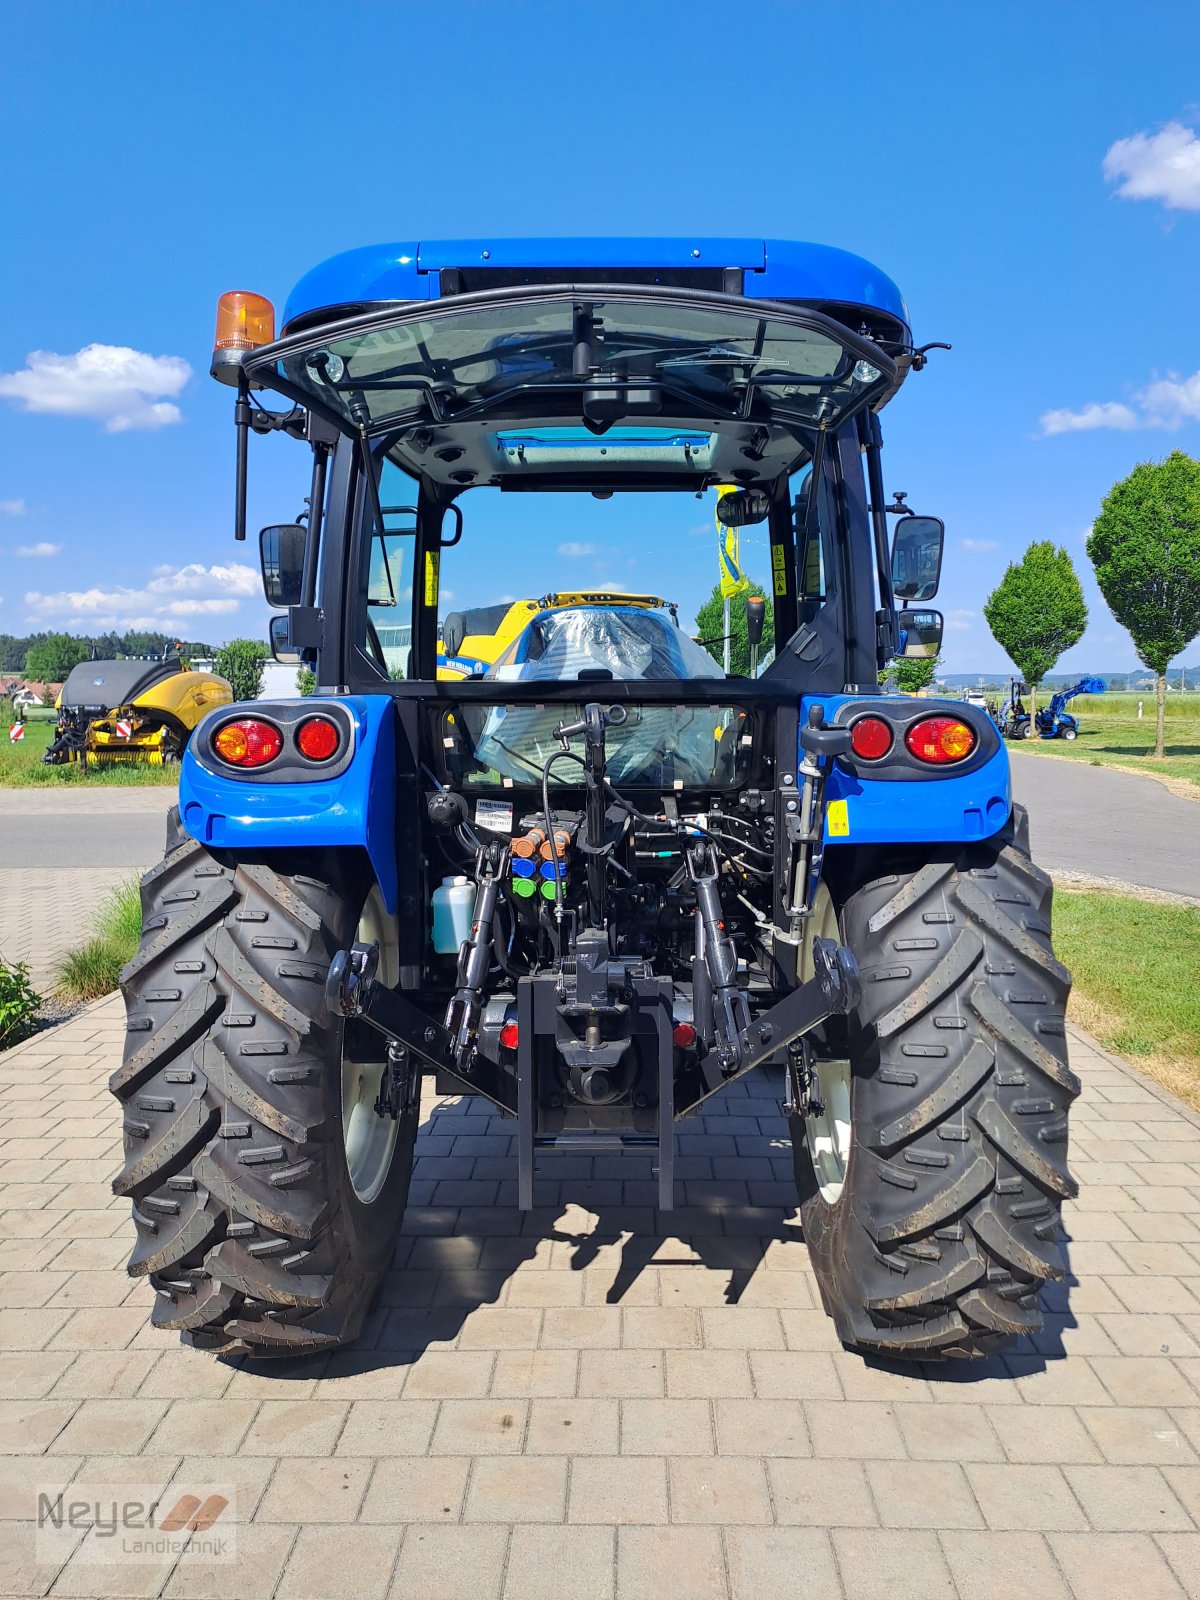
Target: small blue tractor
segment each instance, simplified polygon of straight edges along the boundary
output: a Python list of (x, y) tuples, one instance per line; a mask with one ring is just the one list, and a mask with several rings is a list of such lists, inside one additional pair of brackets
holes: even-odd
[[(895, 655), (937, 656), (943, 526), (884, 494), (881, 413), (926, 361), (897, 286), (868, 261), (832, 248), (759, 238), (415, 241), (354, 250), (319, 265), (290, 294), (277, 336), (271, 303), (242, 291), (221, 297), (212, 371), (235, 394), (236, 537), (244, 537), (249, 436), (282, 434), (309, 467), (305, 514), (261, 531), (260, 554), (275, 656), (315, 673), (313, 696), (217, 707), (190, 738), (164, 860), (144, 878), (142, 945), (123, 975), (128, 1045), (110, 1086), (123, 1107), (125, 1163), (114, 1187), (133, 1202), (132, 1270), (155, 1286), (154, 1322), (211, 1351), (293, 1356), (354, 1340), (391, 1260), (409, 1192), (423, 1072), (512, 1117), (514, 1226), (533, 1205), (535, 1160), (632, 1150), (650, 1155), (660, 1211), (674, 1204), (675, 1122), (765, 1064), (782, 1076), (804, 1235), (825, 1306), (848, 1347), (924, 1359), (981, 1355), (1040, 1326), (1039, 1289), (1063, 1275), (1068, 1110), (1080, 1087), (1066, 1060), (1067, 973), (1050, 948), (1050, 878), (1034, 864), (997, 726), (978, 706), (880, 692), (879, 675)], [(617, 603), (604, 560), (694, 583), (696, 500), (708, 496), (723, 530), (756, 526), (771, 606), (746, 606), (749, 675), (729, 673), (653, 607)], [(437, 674), (447, 618), (547, 590), (580, 598), (530, 620), (510, 649), (454, 682)], [(560, 563), (597, 558), (593, 596)]]
[(1098, 695), (1106, 692), (1106, 681), (1097, 677), (1085, 675), (1080, 681), (1068, 689), (1056, 691), (1052, 696), (1047, 706), (1036, 712), (1035, 719), (1038, 735), (1045, 740), (1058, 738), (1071, 741), (1078, 736), (1078, 722), (1076, 717), (1065, 710), (1067, 704), (1078, 695)]
[(1003, 738), (1026, 740), (1034, 738), (1036, 731), (1031, 715), (1025, 707), (1024, 696), (1029, 693), (1028, 685), (1014, 678), (1010, 682), (1010, 692), (1008, 700), (1000, 708), (996, 723)]

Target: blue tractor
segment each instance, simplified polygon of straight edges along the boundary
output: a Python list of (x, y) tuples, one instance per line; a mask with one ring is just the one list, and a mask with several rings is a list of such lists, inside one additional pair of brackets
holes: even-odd
[(1047, 707), (1037, 711), (1034, 719), (1039, 737), (1046, 739), (1060, 738), (1070, 742), (1078, 736), (1078, 722), (1076, 717), (1065, 710), (1067, 704), (1078, 695), (1098, 695), (1106, 692), (1106, 681), (1100, 678), (1086, 675), (1072, 687), (1054, 692)]
[[(111, 1087), (123, 1106), (126, 1161), (115, 1188), (132, 1200), (136, 1240), (129, 1269), (155, 1285), (154, 1322), (209, 1350), (267, 1356), (325, 1350), (355, 1338), (390, 1260), (409, 1192), (422, 1075), (494, 1103), (515, 1127), (514, 1206), (533, 1206), (535, 1162), (551, 1173), (556, 1152), (650, 1151), (661, 1211), (673, 1206), (676, 1122), (761, 1065), (782, 1073), (804, 1232), (826, 1308), (848, 1347), (920, 1358), (983, 1354), (1039, 1327), (1039, 1289), (1062, 1275), (1068, 1108), (1078, 1092), (1063, 1033), (1069, 977), (1050, 948), (1050, 878), (1033, 864), (998, 730), (983, 709), (880, 692), (879, 672), (895, 654), (936, 655), (943, 524), (887, 504), (880, 413), (924, 362), (896, 285), (866, 261), (832, 248), (754, 238), (402, 242), (352, 251), (315, 268), (290, 294), (277, 337), (270, 303), (245, 293), (222, 296), (212, 373), (235, 391), (237, 537), (244, 537), (249, 435), (281, 433), (312, 459), (305, 516), (261, 531), (260, 552), (275, 656), (315, 672), (315, 695), (218, 708), (190, 740), (164, 859), (143, 881), (143, 943), (124, 975), (129, 1041)], [(761, 603), (746, 609), (752, 675), (729, 674), (651, 610), (601, 604), (554, 611), (478, 676), (438, 680), (439, 632), (449, 608), (580, 586), (562, 562), (656, 554), (684, 579), (695, 564), (696, 501), (718, 489), (723, 528), (753, 527), (769, 559), (771, 638)]]

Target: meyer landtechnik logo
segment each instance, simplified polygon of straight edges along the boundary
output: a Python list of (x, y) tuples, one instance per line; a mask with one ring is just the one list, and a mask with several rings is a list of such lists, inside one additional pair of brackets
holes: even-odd
[(232, 1561), (235, 1549), (234, 1489), (231, 1485), (160, 1488), (156, 1485), (78, 1483), (65, 1488), (37, 1489), (35, 1559), (38, 1563), (62, 1562), (74, 1553), (76, 1562), (107, 1564), (154, 1561), (184, 1554), (210, 1562)]

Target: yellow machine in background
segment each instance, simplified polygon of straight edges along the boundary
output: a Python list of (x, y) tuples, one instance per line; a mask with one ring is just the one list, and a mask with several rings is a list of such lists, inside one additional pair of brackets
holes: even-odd
[(43, 758), (49, 765), (75, 761), (90, 765), (126, 761), (160, 765), (178, 759), (198, 722), (211, 709), (234, 702), (230, 682), (210, 672), (194, 671), (178, 656), (152, 661), (134, 659), (82, 662), (71, 671), (56, 702), (59, 718), (55, 738)]
[(549, 594), (539, 599), (521, 600), (449, 613), (445, 619), (437, 665), (437, 679), (453, 681), (482, 676), (493, 666), (534, 615), (540, 612), (584, 606), (618, 606), (654, 609), (667, 607), (667, 603), (657, 596), (604, 591), (575, 591)]

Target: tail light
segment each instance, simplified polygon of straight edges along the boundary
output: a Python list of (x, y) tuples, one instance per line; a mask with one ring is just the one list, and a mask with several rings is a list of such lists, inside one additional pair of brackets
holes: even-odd
[(337, 725), (328, 718), (316, 715), (302, 723), (296, 733), (296, 745), (302, 755), (310, 760), (321, 762), (327, 761), (337, 753), (341, 742), (341, 736)]
[(673, 1043), (679, 1049), (690, 1049), (694, 1047), (697, 1039), (696, 1028), (690, 1022), (679, 1022), (674, 1025), (672, 1032)]
[(517, 1050), (519, 1043), (519, 1027), (515, 1021), (506, 1021), (501, 1028), (499, 1038), (502, 1047), (509, 1050)]
[(963, 760), (973, 752), (977, 741), (975, 732), (968, 724), (954, 717), (932, 717), (919, 721), (908, 729), (905, 739), (908, 749), (918, 760), (936, 765), (952, 764)]
[(231, 765), (243, 768), (255, 768), (264, 766), (277, 758), (284, 746), (281, 731), (270, 723), (257, 719), (247, 718), (223, 724), (213, 735), (211, 742), (214, 753), (222, 760)]
[(868, 716), (861, 718), (854, 723), (851, 730), (851, 746), (854, 754), (862, 760), (879, 760), (889, 752), (893, 743), (893, 732), (888, 723), (878, 717)]

